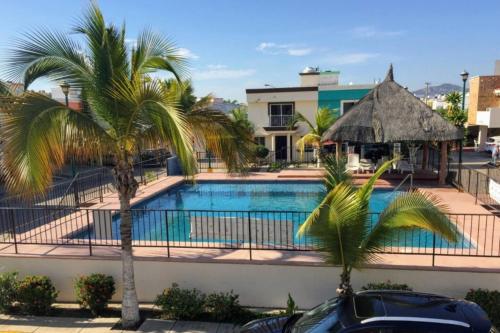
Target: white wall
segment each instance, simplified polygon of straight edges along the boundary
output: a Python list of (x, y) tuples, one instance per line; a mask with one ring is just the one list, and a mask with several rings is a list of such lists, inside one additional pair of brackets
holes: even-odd
[[(294, 265), (277, 265), (253, 263), (201, 263), (158, 260), (154, 261), (136, 260), (135, 265), (137, 290), (141, 301), (150, 302), (165, 288), (176, 282), (182, 287), (191, 288), (195, 287), (206, 293), (217, 291), (233, 291), (240, 295), (240, 304), (267, 307), (285, 307), (287, 295), (290, 292), (301, 308), (309, 308), (334, 295), (340, 272), (339, 267)], [(353, 271), (352, 284), (357, 289), (369, 282), (376, 282), (388, 280), (408, 284), (418, 291), (432, 292), (462, 298), (470, 288), (479, 288), (500, 289), (500, 274), (496, 272), (447, 271), (426, 269), (399, 269), (369, 268), (362, 271)], [(51, 278), (60, 292), (59, 301), (74, 301), (73, 280), (78, 275), (98, 272), (112, 275), (118, 283), (117, 301), (121, 295), (120, 282), (121, 262), (117, 260), (84, 258), (0, 257), (0, 271), (19, 271), (22, 276), (28, 274), (44, 274)]]

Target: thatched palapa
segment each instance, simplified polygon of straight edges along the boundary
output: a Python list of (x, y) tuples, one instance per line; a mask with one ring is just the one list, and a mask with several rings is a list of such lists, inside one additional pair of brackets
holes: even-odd
[(322, 141), (331, 140), (337, 142), (345, 141), (363, 143), (385, 143), (409, 141), (423, 141), (427, 142), (438, 141), (450, 141), (463, 139), (463, 131), (449, 122), (403, 87), (394, 81), (392, 64), (384, 81), (378, 85), (335, 122), (323, 136)]

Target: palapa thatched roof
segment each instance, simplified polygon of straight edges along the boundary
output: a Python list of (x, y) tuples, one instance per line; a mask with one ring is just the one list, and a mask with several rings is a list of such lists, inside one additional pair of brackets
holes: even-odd
[(321, 140), (344, 141), (366, 143), (383, 143), (409, 141), (451, 141), (463, 138), (463, 131), (449, 122), (406, 89), (394, 81), (392, 64), (384, 81), (378, 85), (333, 124), (323, 136)]

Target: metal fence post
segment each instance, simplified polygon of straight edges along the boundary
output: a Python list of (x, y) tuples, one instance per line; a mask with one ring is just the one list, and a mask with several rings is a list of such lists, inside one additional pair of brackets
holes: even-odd
[(99, 193), (100, 197), (100, 203), (103, 203), (103, 171), (101, 170), (99, 178), (99, 187), (100, 195)]
[(91, 232), (89, 220), (89, 211), (87, 208), (86, 212), (87, 224), (87, 230), (89, 246), (89, 255), (92, 256), (93, 254), (91, 240)]
[(432, 267), (436, 266), (435, 265), (435, 259), (436, 243), (436, 235), (437, 234), (433, 233), (433, 244), (432, 261)]
[(10, 216), (12, 232), (13, 237), (14, 241), (15, 254), (19, 254), (18, 253), (17, 236), (14, 219), (14, 213), (13, 209), (10, 209)]
[(170, 253), (169, 236), (169, 231), (168, 216), (168, 212), (169, 211), (165, 210), (165, 218), (166, 230), (167, 248), (167, 255), (169, 259), (170, 257)]
[(475, 204), (477, 205), (478, 198), (479, 182), (479, 172), (476, 171), (476, 183), (475, 200)]
[(249, 259), (252, 260), (252, 245), (251, 228), (250, 211), (247, 211), (248, 230), (249, 234)]
[(146, 184), (145, 181), (143, 170), (142, 156), (140, 154), (139, 157), (139, 169), (141, 182), (142, 184)]

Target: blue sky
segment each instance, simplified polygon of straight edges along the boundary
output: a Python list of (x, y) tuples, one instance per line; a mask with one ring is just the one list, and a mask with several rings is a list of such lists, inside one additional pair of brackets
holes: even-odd
[[(473, 75), (492, 74), (495, 59), (500, 59), (500, 31), (497, 26), (500, 15), (500, 1), (438, 1), (314, 1), (244, 0), (178, 1), (152, 0), (135, 1), (101, 0), (99, 3), (107, 20), (117, 23), (126, 22), (128, 39), (133, 40), (141, 29), (149, 27), (174, 39), (190, 59), (191, 72), (197, 95), (203, 95), (211, 92), (220, 97), (245, 101), (245, 88), (260, 87), (267, 83), (277, 87), (298, 85), (298, 72), (306, 66), (318, 66), (322, 69), (341, 70), (341, 83), (372, 83), (375, 79), (383, 78), (389, 64), (394, 63), (396, 81), (413, 89), (424, 87), (424, 82), (461, 84), (459, 73), (465, 68)], [(23, 31), (42, 26), (67, 32), (89, 3), (85, 0), (46, 0), (2, 1), (0, 16), (0, 56), (4, 57), (10, 42)], [(52, 83), (42, 81), (34, 84), (33, 88), (47, 88)]]

